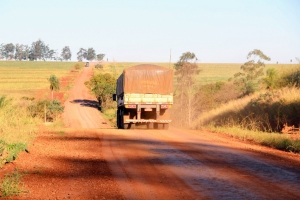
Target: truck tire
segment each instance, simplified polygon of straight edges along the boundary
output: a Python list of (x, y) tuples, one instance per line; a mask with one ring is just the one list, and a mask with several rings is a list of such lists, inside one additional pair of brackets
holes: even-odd
[(119, 124), (118, 128), (120, 129), (124, 129), (124, 111), (125, 110), (121, 109), (119, 111)]
[(169, 124), (167, 123), (165, 124), (163, 124), (163, 126), (164, 130), (168, 130), (169, 128)]
[(128, 123), (124, 123), (123, 125), (123, 129), (130, 129), (130, 124)]
[(130, 125), (130, 129), (135, 129), (135, 125), (137, 125), (135, 123), (131, 123)]
[(157, 129), (163, 129), (163, 127), (164, 127), (162, 123), (157, 123), (157, 127), (156, 125)]
[(152, 122), (148, 123), (147, 124), (147, 129), (154, 129), (154, 123)]
[(117, 128), (120, 129), (120, 111), (121, 110), (117, 109), (117, 117), (116, 115), (117, 121)]

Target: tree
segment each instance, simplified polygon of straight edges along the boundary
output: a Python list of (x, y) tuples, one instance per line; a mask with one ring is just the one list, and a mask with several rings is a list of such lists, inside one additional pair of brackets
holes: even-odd
[(100, 63), (102, 61), (105, 56), (105, 54), (99, 54), (97, 55), (97, 59)]
[(195, 54), (190, 52), (185, 52), (187, 53), (183, 53), (180, 58), (178, 62), (174, 64), (175, 70), (179, 70), (187, 63), (196, 63), (197, 59), (196, 55)]
[(69, 46), (65, 46), (62, 50), (61, 57), (62, 59), (68, 61), (66, 60), (70, 60), (72, 55), (70, 50)]
[(46, 44), (40, 39), (38, 40), (37, 41), (32, 43), (31, 48), (29, 54), (29, 56), (28, 56), (30, 60), (44, 60), (44, 62), (47, 58), (48, 53), (49, 49), (48, 45), (44, 45)]
[(23, 47), (24, 59), (27, 60), (29, 59), (30, 47), (28, 45), (24, 45)]
[(94, 49), (92, 48), (88, 48), (87, 52), (87, 56), (86, 59), (90, 61), (94, 60), (95, 58), (96, 60), (96, 53)]
[(116, 83), (116, 79), (110, 74), (106, 73), (107, 74), (98, 74), (93, 76), (90, 80), (85, 83), (86, 85), (95, 96), (97, 99), (99, 103), (101, 109), (103, 104), (105, 105), (103, 107), (107, 107), (106, 106), (107, 101), (111, 99), (112, 94), (116, 93), (115, 92)]
[[(174, 64), (174, 67), (176, 71), (175, 74), (177, 77), (179, 94), (180, 104), (181, 113), (184, 113), (185, 110), (187, 111), (186, 117), (188, 126), (190, 126), (194, 116), (194, 106), (193, 106), (196, 101), (194, 101), (195, 95), (195, 75), (199, 74), (200, 70), (199, 71), (197, 63), (197, 58), (194, 53), (188, 52), (184, 53), (183, 53), (178, 62)], [(181, 109), (185, 105), (187, 109)]]
[(82, 48), (80, 48), (77, 54), (77, 60), (81, 62), (82, 62), (82, 60), (87, 58), (87, 53), (86, 49)]
[(60, 82), (58, 78), (54, 75), (51, 75), (49, 79), (48, 79), (50, 83), (50, 89), (52, 93), (52, 101), (53, 99), (53, 91), (59, 91), (60, 87)]
[(8, 59), (11, 60), (14, 58), (15, 48), (15, 47), (12, 43), (8, 43), (10, 44), (3, 45), (2, 50), (2, 56), (6, 58), (8, 61)]
[(0, 46), (0, 59), (3, 59), (4, 55), (3, 56), (4, 46), (3, 42)]
[(19, 60), (20, 61), (28, 58), (28, 55), (29, 49), (28, 45), (18, 44), (16, 44), (15, 60)]
[(52, 59), (56, 60), (55, 54), (56, 56), (56, 51), (52, 49), (48, 51), (47, 58), (49, 58), (51, 61)]
[(246, 95), (250, 94), (254, 92), (258, 89), (258, 84), (260, 80), (260, 77), (264, 75), (263, 70), (265, 66), (264, 62), (262, 62), (266, 60), (268, 61), (271, 59), (267, 56), (261, 51), (257, 49), (254, 49), (254, 50), (248, 53), (247, 57), (248, 61), (244, 63), (241, 67), (242, 72), (237, 72), (239, 73), (234, 74), (234, 82), (240, 89), (243, 94)]

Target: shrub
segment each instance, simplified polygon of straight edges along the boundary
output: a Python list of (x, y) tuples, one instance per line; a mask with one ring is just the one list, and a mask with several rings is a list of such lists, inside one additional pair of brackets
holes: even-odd
[(103, 65), (99, 64), (97, 64), (96, 63), (95, 68), (99, 69), (103, 69)]
[(28, 108), (29, 112), (30, 112), (32, 117), (36, 117), (42, 119), (44, 119), (45, 115), (45, 108), (46, 110), (46, 120), (48, 121), (52, 121), (60, 115), (64, 110), (64, 106), (62, 106), (60, 101), (58, 100), (52, 100), (54, 101), (46, 100), (41, 100), (31, 104)]
[(115, 92), (116, 84), (116, 80), (111, 74), (105, 73), (107, 74), (98, 74), (93, 76), (89, 81), (85, 82), (85, 84), (89, 89), (91, 92), (97, 99), (99, 103), (100, 109), (107, 107), (107, 105), (111, 99), (112, 94), (116, 93)]
[(82, 64), (80, 63), (76, 63), (74, 67), (76, 70), (80, 70), (82, 68)]
[(288, 71), (283, 72), (283, 73), (279, 79), (278, 81), (278, 85), (281, 87), (293, 86), (300, 87), (300, 67), (297, 67), (293, 69)]
[(19, 153), (23, 151), (27, 151), (28, 152), (26, 145), (27, 144), (21, 143), (13, 143), (9, 144), (4, 141), (5, 140), (0, 140), (0, 166), (1, 168), (3, 164), (8, 163), (13, 161), (17, 158)]

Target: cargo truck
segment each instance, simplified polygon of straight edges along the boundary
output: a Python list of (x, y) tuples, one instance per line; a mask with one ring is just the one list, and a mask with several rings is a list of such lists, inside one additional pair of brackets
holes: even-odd
[(173, 70), (171, 69), (159, 66), (146, 64), (125, 68), (123, 72), (117, 80), (116, 93), (113, 98), (117, 103), (117, 127), (120, 129), (127, 129), (134, 128), (138, 124), (146, 124), (148, 129), (168, 129), (171, 121), (169, 112), (173, 102)]

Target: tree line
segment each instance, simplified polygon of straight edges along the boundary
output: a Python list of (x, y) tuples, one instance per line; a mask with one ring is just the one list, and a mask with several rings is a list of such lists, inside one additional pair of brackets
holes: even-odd
[[(46, 43), (40, 39), (37, 40), (30, 45), (26, 45), (17, 43), (17, 44), (10, 43), (4, 44), (5, 43), (0, 44), (0, 59), (11, 60), (20, 60), (18, 61), (27, 60), (32, 61), (41, 60), (45, 61), (48, 60), (61, 61), (65, 60), (66, 61), (71, 60), (72, 54), (69, 46), (64, 46), (59, 54), (58, 50), (51, 49), (48, 44), (44, 44)], [(100, 61), (104, 59), (105, 54), (96, 54), (96, 51), (92, 48), (85, 49), (81, 47), (77, 53), (77, 60), (82, 61), (85, 59), (89, 61), (96, 60), (96, 59)]]

